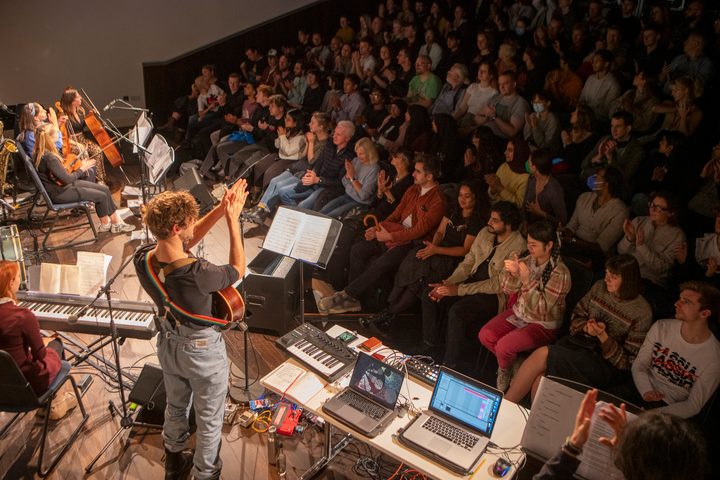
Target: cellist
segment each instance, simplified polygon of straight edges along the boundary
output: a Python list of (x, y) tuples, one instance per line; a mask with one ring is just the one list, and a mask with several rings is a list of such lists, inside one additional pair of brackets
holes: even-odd
[(97, 184), (106, 185), (106, 180), (104, 164), (104, 155), (101, 148), (96, 143), (86, 139), (83, 132), (86, 125), (84, 117), (85, 113), (84, 109), (81, 105), (82, 99), (77, 90), (68, 87), (63, 94), (60, 101), (60, 106), (67, 118), (67, 125), (72, 147), (72, 153), (78, 154), (87, 147), (87, 152), (89, 157), (96, 160), (96, 170)]
[[(33, 102), (24, 105), (21, 111), (20, 120), (21, 133), (18, 137), (18, 141), (22, 143), (23, 148), (28, 155), (32, 155), (35, 143), (35, 138), (34, 134), (37, 127), (44, 123), (51, 123), (58, 131), (59, 137), (58, 141), (55, 145), (58, 151), (63, 151), (64, 141), (69, 140), (63, 136), (61, 125), (66, 121), (66, 117), (62, 116), (59, 120), (53, 108), (47, 111), (39, 104)], [(85, 175), (79, 178), (95, 183), (96, 173), (96, 167), (94, 166), (85, 172)], [(83, 155), (83, 158), (87, 159), (87, 155)]]

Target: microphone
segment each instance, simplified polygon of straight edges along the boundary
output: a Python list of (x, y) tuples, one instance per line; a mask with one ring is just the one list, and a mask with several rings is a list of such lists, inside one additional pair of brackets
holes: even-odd
[(78, 321), (79, 317), (83, 317), (89, 308), (89, 305), (87, 305), (84, 307), (76, 314), (69, 315), (67, 320), (68, 324), (73, 325), (75, 325)]
[(9, 113), (14, 113), (9, 110), (9, 108), (4, 103), (0, 102), (0, 110), (3, 110)]
[(106, 111), (112, 107), (116, 103), (117, 99), (114, 100), (109, 103), (109, 104), (104, 107), (103, 111)]

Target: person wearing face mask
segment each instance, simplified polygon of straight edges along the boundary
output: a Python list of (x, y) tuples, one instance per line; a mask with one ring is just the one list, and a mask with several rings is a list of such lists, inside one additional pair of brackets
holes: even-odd
[(523, 136), (530, 146), (540, 149), (545, 149), (554, 155), (559, 151), (561, 129), (559, 121), (556, 115), (550, 111), (552, 100), (551, 95), (545, 90), (539, 92), (534, 96), (532, 104), (533, 109), (533, 113), (525, 113), (525, 118), (526, 122), (523, 131)]
[[(510, 20), (509, 28), (512, 30), (516, 30), (518, 20), (524, 17), (531, 19), (535, 16), (536, 12), (535, 8), (531, 5), (531, 0), (515, 0), (515, 3), (508, 9), (508, 13)], [(519, 31), (517, 35), (523, 35)]]
[(605, 253), (609, 251), (623, 234), (623, 223), (629, 216), (629, 211), (624, 202), (620, 199), (624, 182), (622, 174), (618, 169), (612, 166), (607, 166), (588, 178), (588, 185), (592, 191), (584, 193), (578, 198), (572, 217), (564, 229), (563, 254), (587, 264), (591, 264), (596, 270), (605, 264)]

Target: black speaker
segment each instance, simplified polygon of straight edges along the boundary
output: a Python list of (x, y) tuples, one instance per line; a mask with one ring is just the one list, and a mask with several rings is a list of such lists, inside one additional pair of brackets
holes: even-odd
[(194, 168), (174, 182), (174, 191), (184, 190), (188, 191), (196, 199), (200, 212), (200, 216), (202, 216), (209, 212), (214, 207), (214, 200), (208, 191), (203, 182), (202, 178), (197, 169)]
[[(162, 369), (160, 366), (150, 363), (146, 363), (143, 367), (138, 379), (128, 397), (128, 401), (132, 402), (143, 407), (135, 419), (136, 424), (156, 425), (161, 428), (164, 423), (164, 414), (167, 403), (167, 399)], [(194, 407), (191, 407), (189, 418), (189, 423), (192, 428), (196, 425)]]
[(252, 332), (270, 332), (281, 336), (295, 328), (294, 321), (295, 314), (299, 314), (301, 294), (300, 266), (298, 261), (264, 249), (248, 265), (249, 272), (244, 279), (246, 295), (246, 322)]

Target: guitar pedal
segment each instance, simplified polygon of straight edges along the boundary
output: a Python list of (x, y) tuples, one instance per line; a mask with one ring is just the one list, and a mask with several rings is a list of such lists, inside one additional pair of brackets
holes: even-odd
[(289, 436), (293, 434), (302, 413), (302, 411), (298, 410), (293, 410), (288, 414), (283, 423), (281, 427), (278, 427), (277, 432), (284, 435)]

